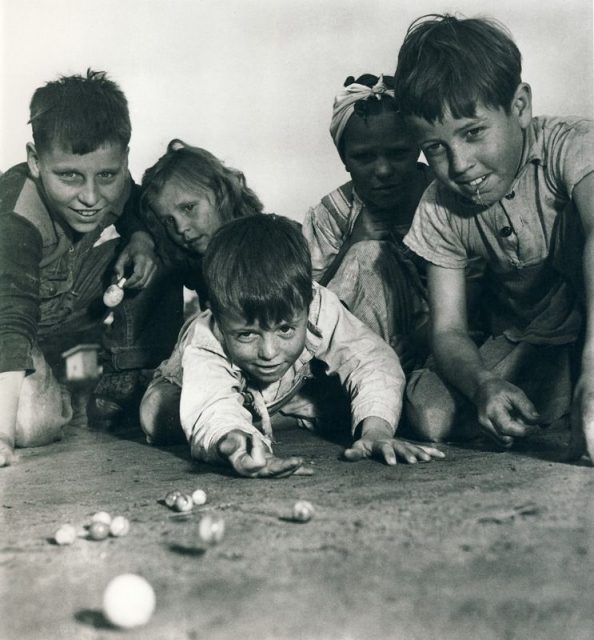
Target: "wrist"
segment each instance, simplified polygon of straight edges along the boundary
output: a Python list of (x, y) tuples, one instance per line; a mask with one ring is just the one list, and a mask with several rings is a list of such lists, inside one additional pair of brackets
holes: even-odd
[(394, 433), (394, 429), (391, 424), (382, 418), (375, 416), (371, 416), (362, 420), (359, 424), (356, 431), (360, 433), (360, 438), (366, 438), (376, 440), (386, 438), (392, 438)]
[(151, 235), (144, 231), (136, 231), (131, 235), (130, 240), (130, 244), (141, 245), (152, 251), (156, 247)]

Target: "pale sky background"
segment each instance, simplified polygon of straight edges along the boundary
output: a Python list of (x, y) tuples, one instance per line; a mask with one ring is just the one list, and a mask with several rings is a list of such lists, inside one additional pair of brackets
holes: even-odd
[(25, 143), (29, 141), (28, 104), (34, 89), (61, 74), (84, 73), (87, 67), (110, 72), (129, 98), (133, 127), (129, 168), (138, 182), (144, 169), (154, 163), (174, 136), (208, 149), (230, 165), (241, 169), (267, 209), (301, 220), (307, 208), (347, 179), (328, 132), (333, 97), (348, 75), (394, 71), (398, 50), (410, 21), (426, 13), (457, 12), (466, 16), (489, 15), (503, 22), (512, 32), (524, 58), (524, 80), (532, 84), (535, 114), (594, 116), (592, 0), (333, 0), (34, 0), (0, 0), (1, 93), (0, 108), (0, 170), (24, 160)]

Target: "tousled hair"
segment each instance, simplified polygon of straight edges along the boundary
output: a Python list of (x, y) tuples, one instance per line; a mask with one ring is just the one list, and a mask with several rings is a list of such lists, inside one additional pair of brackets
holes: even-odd
[(401, 112), (405, 115), (415, 115), (431, 122), (442, 119), (448, 110), (454, 118), (475, 117), (478, 103), (491, 108), (502, 108), (509, 114), (513, 97), (521, 80), (521, 54), (511, 35), (503, 25), (491, 18), (458, 18), (451, 15), (430, 14), (417, 19), (410, 25), (399, 53), (395, 81), (395, 89)]
[(265, 328), (291, 318), (300, 310), (308, 309), (313, 296), (311, 259), (308, 246), (297, 223), (276, 214), (265, 214), (237, 219), (224, 225), (213, 235), (203, 260), (203, 271), (213, 314), (216, 318), (225, 313), (234, 313), (244, 318), (249, 323), (257, 321)]
[(263, 211), (263, 206), (256, 194), (248, 187), (243, 173), (235, 169), (228, 167), (210, 152), (202, 148), (189, 145), (178, 139), (173, 139), (169, 143), (165, 154), (151, 167), (145, 171), (142, 180), (142, 205), (151, 207), (167, 183), (173, 180), (188, 188), (201, 189), (212, 194), (215, 200), (213, 204), (219, 212), (223, 222)]
[(213, 204), (220, 214), (223, 223), (241, 217), (262, 213), (263, 206), (256, 194), (248, 187), (243, 173), (225, 165), (215, 156), (205, 149), (189, 145), (178, 139), (174, 139), (169, 142), (165, 154), (151, 167), (144, 172), (141, 187), (141, 209), (143, 218), (157, 243), (159, 253), (166, 264), (182, 264), (195, 259), (179, 241), (179, 236), (172, 228), (164, 224), (163, 219), (154, 212), (154, 204), (159, 195), (168, 183), (174, 181), (187, 188), (194, 190), (203, 190), (206, 195), (214, 198)]
[(85, 77), (81, 75), (62, 76), (57, 80), (49, 82), (35, 91), (30, 102), (30, 121), (34, 142), (39, 152), (47, 151), (53, 144), (79, 155), (93, 152), (105, 144), (114, 143), (120, 144), (123, 149), (127, 148), (131, 135), (131, 125), (127, 99), (117, 84), (108, 78), (105, 72), (88, 69)]

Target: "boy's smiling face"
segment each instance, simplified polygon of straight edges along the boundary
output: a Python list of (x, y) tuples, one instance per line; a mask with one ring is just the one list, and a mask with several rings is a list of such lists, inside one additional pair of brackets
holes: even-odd
[(38, 152), (33, 144), (27, 145), (28, 163), (32, 175), (41, 181), (50, 207), (66, 224), (79, 233), (87, 233), (94, 230), (101, 222), (107, 213), (115, 210), (119, 207), (128, 182), (128, 149), (117, 143), (107, 143), (93, 151), (85, 154), (74, 154), (56, 145)]
[(529, 85), (520, 84), (514, 96), (509, 114), (502, 108), (491, 108), (478, 103), (473, 117), (454, 118), (446, 109), (443, 119), (430, 122), (418, 116), (411, 116), (407, 118), (417, 135), (417, 139), (438, 180), (450, 189), (476, 204), (489, 206), (503, 198), (509, 191), (519, 168), (524, 142), (524, 131), (531, 122), (531, 98)]
[(305, 344), (308, 315), (306, 308), (296, 312), (291, 319), (267, 326), (261, 325), (257, 320), (250, 324), (243, 317), (226, 311), (217, 318), (217, 326), (223, 338), (224, 347), (232, 362), (250, 377), (264, 385), (270, 384), (280, 379), (294, 363), (303, 351)]

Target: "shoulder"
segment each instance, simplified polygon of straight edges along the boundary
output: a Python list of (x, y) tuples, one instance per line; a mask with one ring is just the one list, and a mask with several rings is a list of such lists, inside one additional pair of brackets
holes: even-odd
[(329, 217), (333, 219), (340, 228), (345, 227), (349, 217), (352, 208), (354, 196), (353, 186), (351, 180), (323, 197), (319, 204), (312, 208), (313, 215)]
[(26, 162), (16, 165), (0, 176), (0, 223), (5, 233), (7, 229), (19, 230), (19, 239), (24, 236), (34, 236), (38, 241), (42, 238), (45, 229), (52, 226), (48, 211), (40, 197), (35, 182), (31, 177)]
[(531, 125), (531, 132), (534, 137), (536, 149), (541, 151), (544, 155), (553, 148), (561, 146), (568, 147), (562, 143), (569, 141), (585, 141), (591, 144), (594, 139), (594, 120), (585, 117), (573, 116), (556, 117), (552, 116), (541, 116), (533, 118)]

